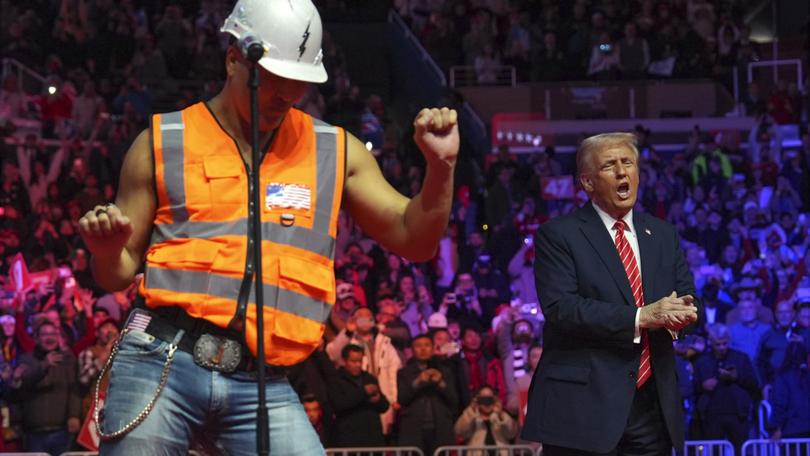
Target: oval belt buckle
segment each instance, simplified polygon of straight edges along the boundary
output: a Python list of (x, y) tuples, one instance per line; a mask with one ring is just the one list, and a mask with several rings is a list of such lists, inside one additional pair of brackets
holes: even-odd
[(288, 227), (294, 225), (295, 221), (295, 215), (290, 213), (282, 213), (280, 217), (280, 221), (282, 226)]
[(237, 342), (233, 340), (208, 334), (202, 334), (195, 343), (194, 348), (194, 360), (196, 364), (208, 369), (226, 373), (234, 372), (241, 361), (241, 345)]

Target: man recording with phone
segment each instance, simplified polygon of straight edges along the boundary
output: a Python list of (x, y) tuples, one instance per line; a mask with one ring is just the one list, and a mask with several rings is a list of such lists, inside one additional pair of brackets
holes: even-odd
[(412, 340), (413, 358), (397, 373), (398, 393), (398, 401), (401, 407), (398, 444), (402, 446), (417, 446), (427, 454), (431, 454), (440, 446), (454, 444), (453, 421), (458, 405), (458, 396), (455, 379), (449, 365), (434, 356), (434, 342), (428, 335), (419, 335)]
[(36, 347), (33, 352), (23, 354), (13, 376), (14, 395), (21, 403), (24, 431), (27, 439), (26, 450), (34, 452), (46, 452), (52, 454), (60, 454), (69, 450), (72, 436), (80, 430), (81, 399), (79, 395), (77, 375), (77, 362), (71, 351), (60, 349), (61, 329), (48, 320), (43, 320), (35, 330)]
[(483, 313), (482, 318), (483, 322), (491, 321), (495, 314), (495, 310), (498, 305), (504, 302), (508, 302), (510, 295), (509, 284), (507, 280), (493, 264), (493, 258), (489, 255), (480, 255), (473, 266), (473, 277), (477, 290), (477, 296), (481, 309)]
[(721, 323), (708, 326), (709, 339), (711, 350), (703, 353), (695, 362), (695, 378), (700, 392), (697, 403), (697, 409), (701, 416), (705, 438), (712, 440), (727, 439), (733, 443), (738, 454), (748, 435), (749, 421), (754, 403), (759, 397), (759, 383), (751, 362), (746, 354), (730, 348), (731, 338), (727, 327)]
[[(476, 293), (474, 281), (469, 273), (463, 273), (458, 280), (459, 286), (455, 292), (446, 292), (440, 304), (438, 311), (446, 316), (448, 320), (454, 320), (465, 326), (479, 324), (482, 314), (479, 302)], [(465, 286), (468, 283), (473, 284), (469, 287)]]
[(481, 387), (469, 405), (455, 423), (456, 434), (465, 439), (468, 446), (508, 445), (511, 440), (517, 433), (517, 423), (509, 414), (504, 412), (501, 402), (496, 395), (492, 387), (486, 385)]
[[(331, 342), (326, 345), (326, 351), (332, 361), (342, 366), (342, 350), (349, 345), (355, 345), (363, 349), (362, 370), (372, 375), (378, 380), (379, 388), (390, 404), (395, 407), (397, 396), (397, 372), (401, 366), (401, 361), (397, 351), (389, 337), (383, 334), (378, 326), (373, 312), (368, 307), (357, 307), (346, 323), (346, 327)], [(387, 435), (391, 430), (394, 410), (388, 409), (381, 416), (383, 433)]]

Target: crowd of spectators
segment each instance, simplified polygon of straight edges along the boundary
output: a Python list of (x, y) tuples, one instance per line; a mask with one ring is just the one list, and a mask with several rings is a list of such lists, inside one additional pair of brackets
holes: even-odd
[[(95, 285), (75, 222), (95, 204), (113, 200), (124, 153), (155, 108), (177, 109), (214, 94), (218, 88), (223, 50), (227, 44), (216, 32), (231, 2), (204, 0), (197, 7), (102, 0), (68, 0), (34, 3), (3, 0), (3, 53), (46, 75), (44, 93), (26, 94), (11, 75), (0, 90), (0, 127), (3, 131), (0, 195), (0, 319), (3, 354), (0, 372), (0, 448), (57, 451), (71, 446), (90, 405), (91, 389), (131, 308), (136, 286), (111, 294)], [(289, 373), (311, 420), (326, 446), (413, 445), (427, 450), (459, 442), (475, 445), (510, 443), (517, 438), (530, 380), (542, 354), (543, 319), (534, 285), (534, 232), (541, 223), (581, 206), (582, 199), (547, 199), (542, 189), (545, 178), (570, 176), (574, 171), (550, 147), (531, 155), (514, 156), (505, 148), (487, 164), (467, 166), (458, 186), (450, 223), (433, 262), (412, 264), (367, 238), (345, 213), (340, 216), (336, 261), (337, 301), (329, 318), (322, 348)], [(749, 97), (763, 114), (744, 148), (728, 134), (695, 131), (686, 150), (671, 156), (656, 152), (648, 131), (638, 128), (642, 165), (637, 209), (671, 221), (677, 228), (705, 310), (694, 333), (676, 342), (690, 439), (728, 438), (738, 445), (753, 433), (756, 403), (767, 398), (774, 409), (765, 427), (773, 437), (810, 436), (810, 374), (807, 370), (810, 324), (810, 134), (804, 129), (800, 148), (782, 149), (777, 124), (797, 122), (801, 117), (779, 118), (780, 98)], [(530, 16), (528, 2), (516, 12), (463, 2), (452, 3), (452, 18), (431, 7), (404, 11), (415, 28), (441, 34), (449, 25), (477, 30), (463, 35), (464, 49), (488, 49), (486, 58), (494, 58), (508, 41), (511, 58), (521, 58), (521, 42), (539, 37), (565, 65), (541, 65), (543, 71), (562, 68), (559, 76), (585, 74), (592, 37), (624, 31), (630, 43), (672, 33), (696, 34), (701, 53), (722, 17), (739, 18), (738, 11), (708, 2), (663, 2), (665, 9), (643, 1), (634, 17), (621, 1), (597, 12), (584, 3), (543, 1), (539, 20)], [(326, 33), (323, 44), (330, 83), (310, 90), (298, 107), (352, 131), (371, 147), (387, 179), (406, 196), (418, 193), (424, 172), (419, 153), (379, 97), (362, 98), (346, 70), (345, 57)], [(690, 41), (672, 37), (670, 42), (642, 45), (653, 61)], [(737, 27), (734, 35), (738, 54), (744, 47), (744, 31)], [(527, 62), (540, 58), (536, 47), (526, 46)], [(697, 68), (679, 60), (674, 67), (687, 72)], [(440, 34), (424, 37), (444, 47)], [(182, 83), (189, 78), (202, 82), (193, 88)], [(521, 24), (541, 24), (525, 34)], [(804, 106), (788, 104), (792, 112), (801, 112)], [(699, 11), (680, 15), (685, 6)]]
[(479, 83), (493, 83), (495, 67), (502, 65), (515, 66), (518, 81), (537, 81), (641, 79), (652, 77), (715, 78), (731, 85), (731, 70), (759, 59), (757, 44), (751, 41), (751, 28), (743, 22), (743, 2), (728, 0), (575, 0), (395, 0), (395, 6), (440, 66), (446, 70), (455, 65), (474, 66)]

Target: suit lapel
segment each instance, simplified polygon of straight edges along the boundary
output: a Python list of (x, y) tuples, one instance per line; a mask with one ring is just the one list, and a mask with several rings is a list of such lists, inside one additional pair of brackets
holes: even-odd
[(619, 288), (628, 305), (635, 305), (628, 279), (614, 242), (599, 216), (596, 212), (591, 202), (579, 211), (580, 218), (583, 222), (580, 227), (588, 241), (606, 266), (609, 273)]
[(641, 264), (642, 285), (644, 292), (645, 302), (650, 302), (649, 300), (653, 298), (653, 287), (654, 274), (652, 270), (654, 265), (655, 259), (654, 255), (655, 251), (655, 245), (652, 231), (650, 231), (646, 223), (648, 217), (644, 214), (634, 210), (633, 219), (634, 225), (638, 242)]

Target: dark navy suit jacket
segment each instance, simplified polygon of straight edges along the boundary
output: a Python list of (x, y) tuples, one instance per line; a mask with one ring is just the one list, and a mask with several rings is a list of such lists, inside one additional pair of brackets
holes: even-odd
[[(541, 225), (536, 237), (536, 284), (545, 318), (543, 355), (532, 381), (523, 438), (553, 445), (595, 452), (608, 452), (617, 446), (626, 426), (635, 392), (635, 383), (640, 361), (641, 344), (633, 344), (636, 308), (630, 285), (613, 240), (591, 203), (576, 211)], [(645, 303), (652, 303), (674, 291), (680, 296), (687, 294), (695, 296), (693, 277), (686, 263), (675, 228), (665, 221), (634, 211), (633, 220), (640, 251), (642, 280)], [(649, 331), (652, 368), (664, 420), (674, 447), (682, 448), (684, 438), (682, 401), (679, 393), (672, 337), (665, 329)]]

